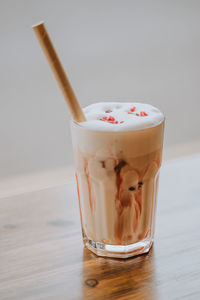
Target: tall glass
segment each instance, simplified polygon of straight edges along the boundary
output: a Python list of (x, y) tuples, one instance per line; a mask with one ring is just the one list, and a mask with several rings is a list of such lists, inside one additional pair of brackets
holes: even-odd
[(83, 241), (86, 247), (98, 255), (110, 257), (125, 258), (148, 252), (153, 242), (156, 205), (157, 193), (159, 177), (159, 170), (161, 165), (162, 155), (164, 124), (163, 120), (159, 125), (142, 130), (113, 132), (92, 130), (72, 121), (71, 126), (76, 173), (77, 188), (83, 237)]

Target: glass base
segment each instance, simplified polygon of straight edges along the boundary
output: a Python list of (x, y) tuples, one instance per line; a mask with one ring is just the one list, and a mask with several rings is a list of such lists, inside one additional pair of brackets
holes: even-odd
[(94, 253), (99, 256), (109, 257), (120, 258), (127, 258), (143, 254), (149, 252), (150, 249), (152, 245), (153, 241), (151, 238), (147, 238), (142, 240), (139, 242), (133, 244), (125, 245), (114, 245), (106, 244), (99, 242), (95, 242), (85, 237), (84, 240), (84, 245), (90, 250)]

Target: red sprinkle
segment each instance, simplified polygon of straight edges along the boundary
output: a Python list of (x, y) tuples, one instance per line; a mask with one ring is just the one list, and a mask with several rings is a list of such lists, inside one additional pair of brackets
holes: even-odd
[(105, 116), (101, 118), (98, 120), (105, 121), (106, 121), (112, 124), (118, 124), (119, 122), (115, 120), (116, 119), (112, 116), (110, 116), (108, 117)]
[(136, 109), (136, 107), (133, 107), (129, 110), (132, 112), (134, 112)]
[(142, 111), (140, 112), (140, 116), (148, 116), (148, 114), (146, 112)]
[(132, 112), (128, 111), (128, 114), (134, 114)]
[(103, 117), (98, 120), (104, 121), (107, 121), (109, 119), (107, 117)]
[(137, 114), (136, 112), (136, 116), (139, 116), (138, 112)]
[(112, 111), (108, 109), (108, 110), (105, 111), (105, 113), (111, 113)]
[(109, 116), (108, 119), (108, 121), (115, 121), (115, 118), (111, 116)]

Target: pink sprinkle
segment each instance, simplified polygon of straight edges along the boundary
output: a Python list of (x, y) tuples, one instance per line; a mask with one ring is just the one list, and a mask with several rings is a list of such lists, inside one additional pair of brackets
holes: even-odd
[(113, 111), (109, 110), (106, 110), (105, 113), (111, 113)]
[(133, 113), (128, 111), (128, 114), (133, 114)]
[(120, 123), (124, 123), (124, 121), (120, 121)]

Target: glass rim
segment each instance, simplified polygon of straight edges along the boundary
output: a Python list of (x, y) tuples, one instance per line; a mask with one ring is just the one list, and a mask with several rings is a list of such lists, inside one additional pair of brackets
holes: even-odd
[(146, 127), (146, 128), (130, 130), (120, 130), (116, 131), (108, 130), (99, 130), (86, 127), (80, 124), (83, 122), (79, 122), (75, 121), (71, 116), (70, 120), (70, 123), (77, 127), (82, 129), (86, 131), (97, 132), (106, 134), (125, 134), (138, 131), (144, 131), (150, 129), (155, 128), (159, 126), (166, 121), (166, 117), (163, 115), (164, 116), (162, 120), (158, 123), (154, 125)]

